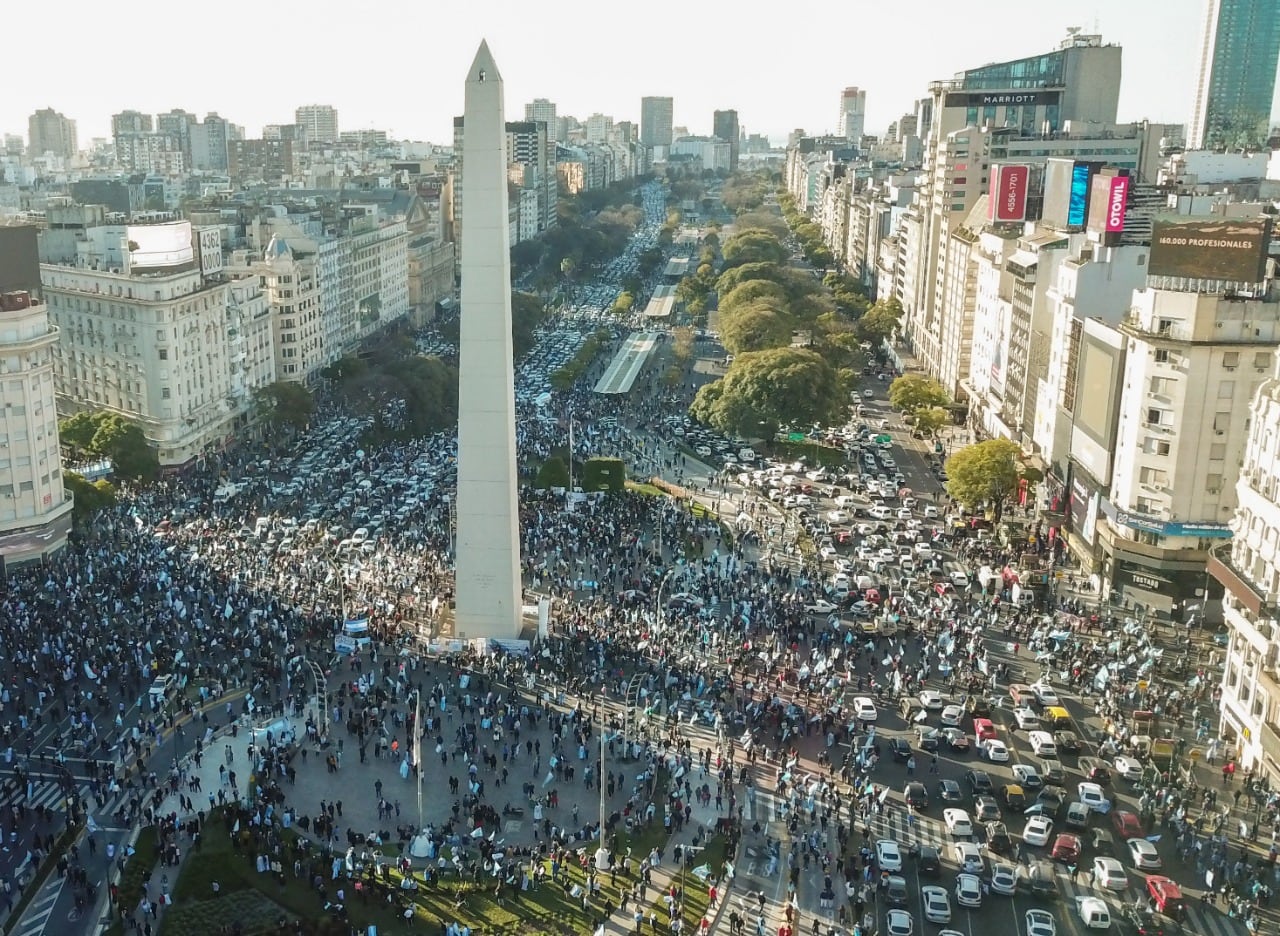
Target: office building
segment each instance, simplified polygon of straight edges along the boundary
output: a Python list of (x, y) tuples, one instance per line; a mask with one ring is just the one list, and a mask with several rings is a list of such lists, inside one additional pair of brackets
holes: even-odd
[(589, 116), (586, 122), (586, 143), (601, 145), (608, 142), (613, 128), (613, 117), (597, 113)]
[(36, 111), (29, 119), (28, 130), (29, 153), (37, 157), (50, 154), (66, 159), (72, 158), (78, 151), (76, 123), (50, 108)]
[(730, 144), (730, 171), (737, 170), (740, 154), (740, 142), (741, 132), (737, 110), (715, 110), (713, 116), (713, 135)]
[(336, 143), (340, 140), (337, 110), (330, 105), (302, 105), (295, 110), (295, 125), (299, 127), (305, 143)]
[(557, 104), (545, 98), (538, 98), (524, 105), (525, 121), (541, 121), (546, 123), (550, 126), (554, 124), (557, 118)]
[[(549, 125), (539, 121), (508, 121), (506, 125), (506, 134), (509, 181), (521, 190), (534, 193), (532, 202), (529, 197), (512, 199), (510, 206), (515, 233), (513, 242), (523, 241), (554, 224), (558, 194), (556, 144), (548, 138)], [(453, 238), (460, 241), (465, 215), (465, 128), (463, 117), (454, 117)]]
[(127, 110), (112, 116), (111, 121), (113, 138), (118, 139), (121, 135), (148, 133), (153, 132), (153, 119), (151, 115), (132, 110)]
[(184, 159), (188, 168), (192, 167), (191, 128), (200, 122), (195, 114), (174, 108), (169, 112), (156, 115), (156, 132), (170, 136), (177, 141), (178, 150), (183, 154)]
[(1277, 64), (1280, 53), (1280, 4), (1273, 0), (1206, 0), (1206, 14), (1193, 112), (1188, 142), (1193, 149), (1257, 149), (1265, 146), (1269, 136), (1269, 122), (1276, 84)]
[(836, 134), (854, 142), (860, 141), (865, 131), (866, 91), (853, 87), (847, 87), (841, 92)]
[(48, 308), (41, 296), (36, 227), (30, 226), (0, 226), (0, 387), (5, 405), (0, 409), (0, 437), (5, 443), (0, 456), (0, 568), (46, 556), (62, 548), (70, 531), (73, 503), (64, 490), (54, 393), (53, 362), (59, 331), (49, 323)]
[(259, 139), (255, 140), (233, 140), (229, 145), (229, 155), (228, 173), (234, 182), (241, 185), (256, 182), (278, 183), (291, 177), (295, 173), (294, 154), (294, 143), (290, 140)]
[(242, 138), (243, 134), (239, 128), (217, 114), (213, 112), (207, 114), (203, 122), (192, 125), (189, 129), (192, 169), (224, 173), (228, 171), (230, 155), (230, 143), (234, 140)]
[(673, 137), (673, 97), (641, 97), (641, 120), (640, 141), (643, 145), (651, 147), (665, 147), (671, 145)]

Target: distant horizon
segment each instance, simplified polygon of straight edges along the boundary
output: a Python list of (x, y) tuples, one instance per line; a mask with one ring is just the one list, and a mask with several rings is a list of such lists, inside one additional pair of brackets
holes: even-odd
[[(851, 85), (867, 90), (866, 132), (877, 137), (927, 93), (928, 83), (986, 63), (1029, 57), (1055, 49), (1073, 25), (1125, 49), (1118, 122), (1190, 123), (1206, 0), (1165, 0), (1156, 16), (1132, 3), (1073, 10), (1071, 20), (1026, 16), (1022, 0), (978, 0), (974, 15), (955, 20), (953, 6), (937, 0), (918, 0), (905, 26), (898, 11), (856, 2), (824, 14), (824, 29), (801, 39), (780, 39), (776, 25), (750, 14), (657, 2), (610, 34), (595, 23), (519, 16), (525, 6), (502, 0), (437, 13), (420, 4), (390, 0), (372, 31), (346, 30), (347, 9), (322, 0), (305, 11), (225, 0), (222, 22), (249, 24), (265, 41), (248, 69), (230, 68), (214, 55), (218, 32), (199, 38), (207, 56), (184, 57), (168, 5), (156, 0), (134, 0), (127, 17), (76, 16), (92, 9), (88, 0), (70, 0), (71, 12), (50, 42), (20, 41), (6, 49), (7, 72), (39, 76), (37, 81), (9, 84), (0, 103), (0, 132), (27, 136), (29, 115), (48, 106), (75, 121), (82, 150), (95, 138), (110, 138), (110, 115), (131, 109), (154, 115), (178, 108), (203, 116), (212, 110), (258, 139), (264, 125), (293, 123), (295, 107), (319, 103), (337, 108), (340, 131), (383, 130), (396, 140), (452, 145), (452, 118), (462, 111), (462, 79), (481, 38), (487, 38), (506, 85), (506, 119), (523, 119), (524, 105), (538, 97), (554, 101), (558, 112), (584, 121), (596, 112), (639, 123), (641, 96), (672, 96), (675, 123), (698, 135), (710, 134), (714, 109), (735, 109), (747, 134), (762, 133), (777, 147), (797, 127), (814, 136), (835, 131), (840, 90)], [(7, 12), (7, 29), (13, 37), (40, 37), (49, 29), (46, 11), (24, 3)], [(96, 60), (108, 53), (113, 76), (94, 81)], [(430, 54), (415, 54), (417, 37), (431, 37)], [(270, 45), (276, 39), (286, 51), (274, 63)], [(55, 67), (47, 54), (84, 67)], [(947, 23), (947, 29), (918, 29), (915, 23)], [(1272, 104), (1272, 123), (1280, 123), (1280, 108)]]

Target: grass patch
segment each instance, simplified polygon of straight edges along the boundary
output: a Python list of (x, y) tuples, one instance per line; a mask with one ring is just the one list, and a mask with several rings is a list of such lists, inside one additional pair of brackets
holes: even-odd
[[(680, 915), (683, 933), (695, 934), (704, 915), (708, 912), (710, 905), (709, 885), (691, 872), (695, 868), (709, 864), (711, 877), (719, 882), (718, 889), (723, 895), (724, 887), (723, 877), (727, 843), (724, 836), (717, 834), (710, 837), (704, 849), (696, 853), (691, 864), (687, 864), (683, 874), (677, 873), (672, 880), (684, 891)], [(670, 921), (666, 902), (660, 893), (652, 908), (659, 920), (667, 922), (669, 928)]]
[(816, 442), (794, 442), (782, 440), (776, 440), (769, 444), (769, 451), (776, 458), (787, 460), (805, 459), (807, 464), (840, 469), (848, 463), (844, 450)]
[(667, 492), (650, 483), (627, 480), (625, 483), (625, 489), (629, 492), (643, 496), (652, 497), (663, 497), (667, 496)]
[(120, 906), (128, 912), (132, 912), (142, 900), (144, 886), (154, 871), (160, 858), (157, 829), (153, 824), (142, 829), (134, 846), (134, 854), (127, 861), (119, 883), (119, 896)]

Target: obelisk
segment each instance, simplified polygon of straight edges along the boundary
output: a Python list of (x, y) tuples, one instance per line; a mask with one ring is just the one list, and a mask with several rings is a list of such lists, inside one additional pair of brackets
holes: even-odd
[(522, 593), (517, 485), (506, 141), (502, 80), (486, 42), (482, 42), (466, 78), (461, 182), (465, 211), (461, 240), (461, 332), (460, 336), (455, 635), (464, 638), (516, 638), (520, 634)]

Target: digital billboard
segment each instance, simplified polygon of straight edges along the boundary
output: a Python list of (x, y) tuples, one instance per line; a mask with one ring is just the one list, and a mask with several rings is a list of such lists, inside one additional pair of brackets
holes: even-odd
[(130, 266), (134, 269), (159, 269), (193, 264), (195, 258), (190, 221), (181, 221), (168, 223), (148, 225), (128, 225), (126, 229)]
[(988, 220), (998, 223), (1022, 222), (1025, 218), (1030, 174), (1029, 166), (997, 164), (991, 167), (988, 203)]
[(1086, 223), (1090, 189), (1092, 175), (1104, 167), (1102, 163), (1050, 157), (1046, 162), (1044, 173), (1043, 221), (1060, 228), (1083, 229)]
[(1100, 237), (1103, 243), (1114, 245), (1119, 242), (1119, 236), (1124, 227), (1130, 178), (1113, 171), (1104, 171), (1091, 178), (1087, 218), (1087, 230)]
[(1169, 276), (1256, 284), (1264, 279), (1272, 229), (1271, 218), (1235, 219), (1206, 218), (1190, 219), (1167, 218), (1154, 220), (1148, 274), (1154, 276)]
[(1073, 167), (1070, 182), (1067, 216), (1067, 225), (1074, 227), (1083, 227), (1086, 221), (1091, 177), (1094, 168), (1089, 163), (1076, 163)]

